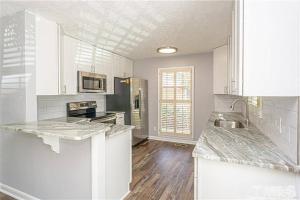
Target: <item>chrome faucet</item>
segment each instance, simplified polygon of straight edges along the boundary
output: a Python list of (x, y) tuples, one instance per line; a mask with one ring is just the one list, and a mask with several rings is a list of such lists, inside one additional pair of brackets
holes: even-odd
[(249, 125), (249, 111), (248, 104), (247, 100), (243, 99), (236, 99), (232, 102), (231, 109), (233, 112), (235, 107), (235, 106), (237, 102), (243, 102), (245, 106), (246, 110), (245, 108), (246, 112), (244, 116), (246, 125), (247, 128)]

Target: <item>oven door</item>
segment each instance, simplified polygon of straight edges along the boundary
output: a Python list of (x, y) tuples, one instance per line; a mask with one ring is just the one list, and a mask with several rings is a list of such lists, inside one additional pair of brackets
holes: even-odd
[(78, 92), (83, 93), (105, 93), (106, 91), (106, 75), (99, 74), (93, 73), (88, 72), (78, 71)]

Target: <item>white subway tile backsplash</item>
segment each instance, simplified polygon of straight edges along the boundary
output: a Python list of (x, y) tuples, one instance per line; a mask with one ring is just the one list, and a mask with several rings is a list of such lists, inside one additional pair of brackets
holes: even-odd
[[(214, 111), (219, 112), (233, 112), (230, 107), (232, 103), (235, 99), (239, 98), (241, 97), (229, 95), (214, 95), (214, 107), (215, 105)], [(241, 112), (241, 107), (240, 102), (238, 106), (237, 104), (234, 112)]]
[[(259, 129), (266, 135), (288, 156), (295, 162), (297, 161), (297, 132), (298, 110), (298, 97), (262, 97), (262, 110), (253, 106), (249, 106), (250, 121)], [(259, 113), (261, 112), (261, 118)]]
[(66, 105), (68, 102), (85, 101), (97, 101), (97, 112), (100, 112), (105, 111), (106, 105), (106, 100), (105, 95), (99, 94), (90, 94), (86, 93), (88, 94), (70, 95), (60, 95), (42, 96), (38, 96), (38, 120), (48, 119), (62, 117), (66, 116)]
[[(253, 124), (267, 136), (288, 156), (295, 162), (297, 161), (297, 145), (298, 123), (298, 97), (262, 97), (262, 107), (258, 108), (251, 105), (249, 105), (249, 112), (250, 122)], [(230, 108), (232, 101), (237, 98), (242, 98), (237, 96), (223, 95), (214, 95), (215, 111), (220, 112), (231, 112)], [(240, 112), (243, 110), (242, 105), (237, 106), (235, 111)]]

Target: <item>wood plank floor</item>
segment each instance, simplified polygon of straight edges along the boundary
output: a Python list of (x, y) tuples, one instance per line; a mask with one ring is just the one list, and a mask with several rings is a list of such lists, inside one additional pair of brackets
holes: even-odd
[(193, 164), (192, 151), (195, 145), (184, 145), (173, 143), (157, 141), (151, 141), (150, 141), (133, 149), (133, 178), (131, 186), (131, 193), (126, 198), (126, 200), (145, 200), (149, 199), (154, 200), (193, 200), (193, 189), (194, 191), (193, 182), (194, 178), (193, 173)]
[[(192, 151), (195, 145), (184, 145), (173, 143), (149, 140), (150, 141), (133, 148), (133, 178), (131, 186), (131, 193), (127, 196), (125, 200), (193, 200), (193, 189), (194, 191), (193, 182), (194, 177), (193, 174), (193, 164)], [(0, 200), (14, 200), (14, 199), (0, 192)]]
[(0, 192), (0, 200), (15, 200), (15, 199)]

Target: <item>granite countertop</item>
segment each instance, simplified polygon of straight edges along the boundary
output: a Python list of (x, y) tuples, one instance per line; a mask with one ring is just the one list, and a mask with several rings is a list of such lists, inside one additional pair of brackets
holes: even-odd
[(124, 133), (122, 132), (130, 130), (134, 129), (134, 126), (128, 125), (124, 125), (116, 124), (110, 127), (112, 128), (106, 132), (106, 135), (107, 137), (111, 137)]
[(5, 125), (1, 125), (0, 128), (4, 129), (18, 132), (22, 132), (32, 134), (39, 136), (51, 136), (69, 140), (81, 140), (86, 139), (100, 133), (105, 133), (111, 129), (109, 124), (97, 123), (92, 123), (88, 121), (90, 120), (79, 118), (62, 117), (62, 118), (53, 119), (37, 121), (33, 122), (21, 123), (17, 123)]
[[(261, 133), (256, 127), (251, 124), (247, 128), (241, 129), (240, 128), (234, 129), (218, 127), (213, 126), (215, 119), (219, 118), (217, 113), (213, 112), (211, 116), (195, 147), (193, 153), (193, 157), (196, 157), (211, 160), (234, 163), (255, 166), (257, 167), (275, 169), (290, 172), (299, 173), (300, 171), (299, 167), (292, 161), (266, 136)], [(222, 113), (224, 118), (227, 120), (237, 120), (242, 121), (243, 119), (241, 113)]]

